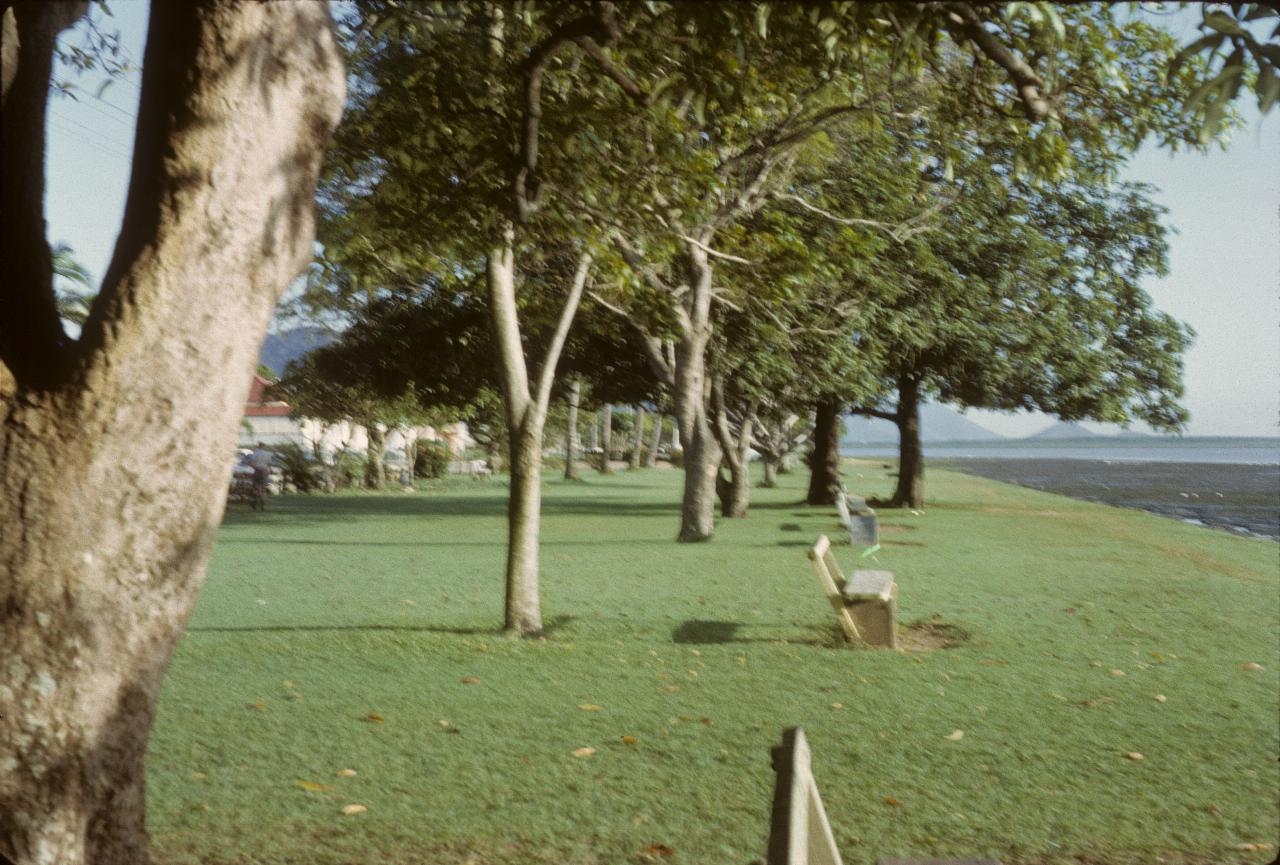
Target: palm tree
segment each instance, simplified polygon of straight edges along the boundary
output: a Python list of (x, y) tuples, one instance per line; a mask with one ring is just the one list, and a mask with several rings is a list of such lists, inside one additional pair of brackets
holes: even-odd
[(61, 285), (55, 282), (58, 312), (61, 318), (77, 325), (83, 325), (87, 318), (93, 301), (96, 296), (91, 275), (85, 267), (75, 259), (71, 246), (63, 241), (52, 245), (53, 274), (62, 281)]

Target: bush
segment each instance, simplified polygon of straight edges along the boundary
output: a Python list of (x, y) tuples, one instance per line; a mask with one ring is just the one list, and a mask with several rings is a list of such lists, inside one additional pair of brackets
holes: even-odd
[(292, 485), (298, 492), (310, 492), (320, 487), (320, 474), (321, 466), (297, 443), (289, 442), (274, 446), (273, 450), (283, 475), (283, 479), (286, 486)]
[(447, 445), (442, 442), (419, 440), (416, 445), (416, 451), (413, 471), (415, 478), (425, 478), (434, 479), (444, 477), (448, 471), (451, 455)]
[(342, 489), (351, 487), (363, 482), (366, 473), (367, 459), (364, 455), (349, 451), (345, 451), (335, 456), (334, 464), (331, 469), (331, 475), (334, 489)]

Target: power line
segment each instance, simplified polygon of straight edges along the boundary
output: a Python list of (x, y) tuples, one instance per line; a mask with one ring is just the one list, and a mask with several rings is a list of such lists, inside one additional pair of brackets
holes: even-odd
[[(131, 160), (131, 154), (125, 151), (120, 144), (99, 134), (91, 128), (64, 117), (55, 117), (50, 119), (52, 125), (61, 132), (78, 139), (84, 143), (94, 146), (120, 158), (127, 160)], [(59, 120), (72, 123), (93, 134), (97, 138), (90, 138), (67, 127), (57, 125)]]

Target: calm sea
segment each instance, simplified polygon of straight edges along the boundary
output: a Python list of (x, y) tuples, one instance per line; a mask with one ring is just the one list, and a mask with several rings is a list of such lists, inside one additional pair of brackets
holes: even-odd
[[(1080, 439), (926, 443), (924, 447), (926, 458), (1038, 459), (1067, 459), (1121, 461), (1210, 463), (1280, 464), (1280, 438), (1185, 437), (1177, 439), (1142, 438), (1128, 439)], [(878, 456), (897, 457), (897, 444), (846, 445), (841, 450), (847, 456)]]
[[(1165, 441), (1127, 440), (1100, 442), (1089, 440), (1043, 442), (949, 443), (925, 445), (926, 466), (940, 464), (972, 474), (1081, 499), (1140, 509), (1186, 522), (1280, 541), (1280, 439), (1216, 439), (1202, 438)], [(896, 457), (896, 447), (847, 448), (849, 456)]]

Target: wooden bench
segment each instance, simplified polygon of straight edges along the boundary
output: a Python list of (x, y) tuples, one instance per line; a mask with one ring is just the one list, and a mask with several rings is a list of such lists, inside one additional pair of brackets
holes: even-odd
[[(811, 753), (802, 729), (797, 727), (784, 730), (782, 744), (771, 751), (772, 766), (776, 774), (767, 851), (767, 865), (843, 865), (811, 768)], [(998, 861), (987, 859), (896, 859), (877, 859), (877, 865), (1001, 865)]]
[(772, 749), (772, 765), (776, 775), (768, 842), (767, 865), (843, 865), (811, 770), (810, 751), (801, 727), (784, 730), (782, 746)]
[(847, 640), (877, 647), (897, 648), (896, 615), (897, 588), (892, 572), (877, 570), (855, 571), (847, 581), (835, 560), (828, 537), (822, 534), (808, 554), (815, 571)]
[(878, 519), (874, 511), (867, 506), (864, 498), (848, 493), (841, 481), (836, 494), (836, 505), (841, 522), (845, 529), (853, 546), (875, 546), (878, 542)]

